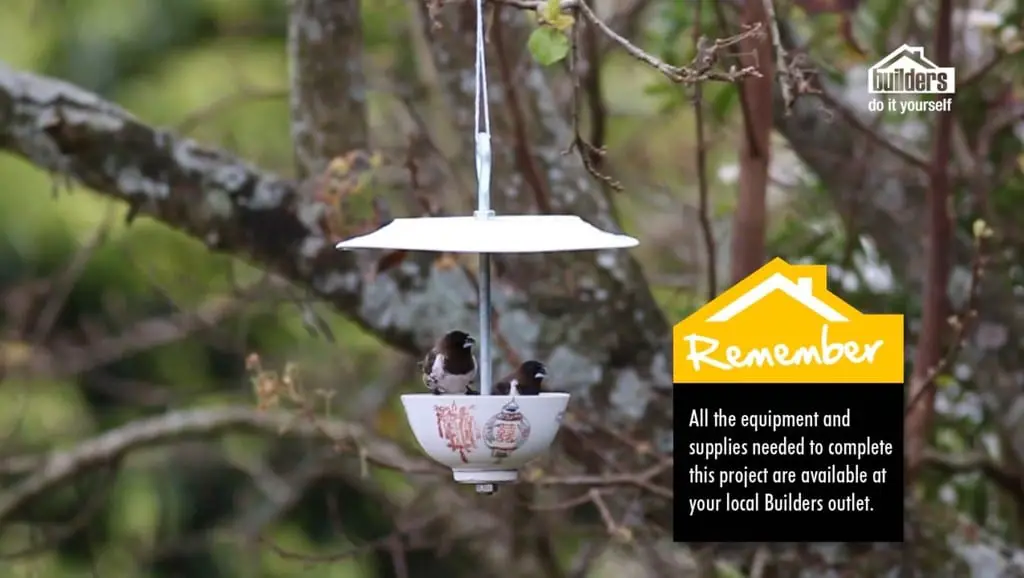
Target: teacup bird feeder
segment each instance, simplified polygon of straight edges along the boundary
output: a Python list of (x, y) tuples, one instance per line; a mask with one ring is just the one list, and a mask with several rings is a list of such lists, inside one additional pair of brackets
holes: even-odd
[(496, 215), (490, 208), (491, 147), (484, 57), (482, 1), (477, 0), (476, 77), (476, 165), (478, 180), (478, 206), (473, 216), (398, 218), (376, 231), (337, 243), (337, 249), (377, 249), (479, 254), (479, 298), (478, 373), (480, 396), (420, 394), (404, 394), (401, 398), (411, 430), (424, 452), (434, 460), (452, 469), (455, 482), (476, 485), (477, 492), (489, 494), (495, 492), (495, 484), (516, 482), (520, 468), (549, 449), (557, 433), (570, 398), (569, 393), (544, 393), (534, 396), (491, 395), (493, 382), (491, 275), (490, 253), (535, 253), (628, 248), (639, 245), (635, 238), (603, 231), (572, 215)]

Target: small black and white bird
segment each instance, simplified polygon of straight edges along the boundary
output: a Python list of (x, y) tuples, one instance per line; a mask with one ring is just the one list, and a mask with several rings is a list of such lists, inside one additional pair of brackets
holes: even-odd
[(541, 392), (543, 380), (547, 377), (547, 369), (543, 363), (535, 360), (529, 360), (520, 365), (517, 371), (507, 376), (495, 384), (492, 389), (494, 395), (537, 395)]
[(436, 395), (447, 394), (464, 394), (470, 392), (470, 384), (476, 379), (478, 368), (472, 349), (476, 342), (472, 336), (460, 330), (454, 330), (445, 334), (427, 354), (421, 363), (423, 384)]

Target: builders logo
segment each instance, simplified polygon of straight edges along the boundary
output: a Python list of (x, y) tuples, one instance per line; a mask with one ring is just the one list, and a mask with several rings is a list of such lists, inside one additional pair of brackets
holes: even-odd
[(891, 314), (873, 315), (863, 314), (827, 290), (826, 265), (790, 265), (778, 257), (673, 327), (673, 382), (678, 383), (742, 382), (769, 383), (901, 383), (904, 379), (904, 324), (902, 315)]

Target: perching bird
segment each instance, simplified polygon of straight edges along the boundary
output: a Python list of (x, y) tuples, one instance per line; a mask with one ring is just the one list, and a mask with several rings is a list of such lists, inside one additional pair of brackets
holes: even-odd
[(535, 360), (529, 360), (520, 365), (517, 371), (505, 377), (493, 386), (493, 394), (498, 395), (537, 395), (541, 392), (542, 382), (547, 376), (547, 369), (543, 363)]
[(436, 395), (447, 394), (463, 394), (470, 391), (469, 385), (477, 378), (477, 364), (472, 352), (475, 341), (473, 337), (463, 331), (455, 330), (445, 334), (425, 357), (421, 364), (424, 385)]

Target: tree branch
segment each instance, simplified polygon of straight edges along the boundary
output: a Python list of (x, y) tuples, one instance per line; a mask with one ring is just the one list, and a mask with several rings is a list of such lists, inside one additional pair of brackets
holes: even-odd
[[(703, 244), (705, 259), (706, 286), (707, 302), (711, 301), (718, 295), (717, 266), (717, 248), (710, 213), (707, 158), (708, 146), (706, 135), (703, 94), (703, 85), (695, 85), (692, 99), (694, 111), (696, 146), (695, 155), (698, 185), (698, 217), (703, 237)], [(693, 38), (694, 46), (700, 45), (702, 35), (701, 24), (704, 0), (696, 0), (695, 4)]]
[[(190, 438), (222, 434), (231, 431), (251, 431), (268, 435), (289, 435), (352, 442), (360, 448), (369, 462), (408, 473), (436, 472), (439, 467), (424, 458), (410, 457), (396, 444), (371, 435), (361, 426), (339, 421), (297, 422), (294, 414), (283, 412), (266, 412), (240, 407), (210, 409), (183, 410), (133, 422), (109, 431), (67, 450), (53, 452), (40, 460), (31, 474), (0, 496), (0, 526), (10, 518), (18, 508), (89, 469), (112, 462), (137, 449), (176, 442)], [(6, 459), (0, 461), (0, 472), (9, 469)]]
[(775, 58), (775, 70), (786, 113), (789, 114), (795, 99), (793, 92), (793, 85), (788, 76), (787, 54), (781, 40), (776, 12), (773, 0), (761, 0), (770, 35), (771, 43)]
[(343, 313), (397, 348), (414, 353), (429, 347), (430, 342), (453, 325), (472, 324), (471, 311), (451, 310), (451, 297), (469, 293), (461, 274), (432, 272), (431, 259), (411, 258), (399, 269), (369, 281), (361, 276), (356, 254), (337, 251), (327, 241), (318, 223), (325, 207), (301, 192), (296, 182), (258, 168), (226, 152), (206, 146), (143, 123), (119, 107), (70, 84), (10, 68), (0, 62), (0, 148), (20, 156), (44, 170), (74, 180), (102, 194), (130, 204), (136, 214), (152, 217), (205, 243), (210, 249), (246, 258), (291, 281), (308, 287)]
[[(905, 448), (907, 475), (905, 483), (912, 484), (920, 467), (927, 441), (931, 434), (931, 425), (934, 415), (935, 389), (926, 381), (930, 371), (942, 360), (948, 313), (947, 286), (950, 273), (953, 226), (952, 203), (952, 185), (950, 172), (953, 113), (948, 111), (939, 113), (934, 139), (930, 171), (930, 184), (928, 198), (929, 231), (927, 255), (927, 275), (924, 287), (922, 321), (908, 394), (915, 404), (907, 409), (905, 420)], [(940, 0), (936, 26), (935, 56), (938, 66), (952, 66), (952, 0)]]
[(961, 454), (946, 454), (930, 448), (925, 450), (922, 456), (922, 467), (930, 468), (948, 475), (975, 473), (980, 473), (1014, 498), (1017, 503), (1024, 501), (1024, 489), (1021, 484), (1021, 479), (1014, 472), (998, 463), (984, 452), (976, 452)]
[(189, 335), (215, 326), (221, 322), (241, 312), (249, 302), (249, 297), (266, 288), (263, 283), (244, 291), (242, 295), (214, 297), (192, 310), (142, 320), (113, 335), (87, 336), (87, 345), (58, 344), (50, 348), (39, 346), (33, 347), (33, 354), (20, 363), (16, 363), (0, 368), (6, 375), (28, 377), (34, 379), (72, 377), (131, 355), (181, 340)]
[(975, 452), (963, 454), (948, 454), (929, 448), (922, 454), (922, 467), (928, 467), (955, 477), (959, 473), (980, 473), (1001, 490), (1011, 495), (1017, 503), (1024, 501), (1024, 490), (1021, 486), (1021, 479), (1012, 469), (1000, 464), (983, 452)]

